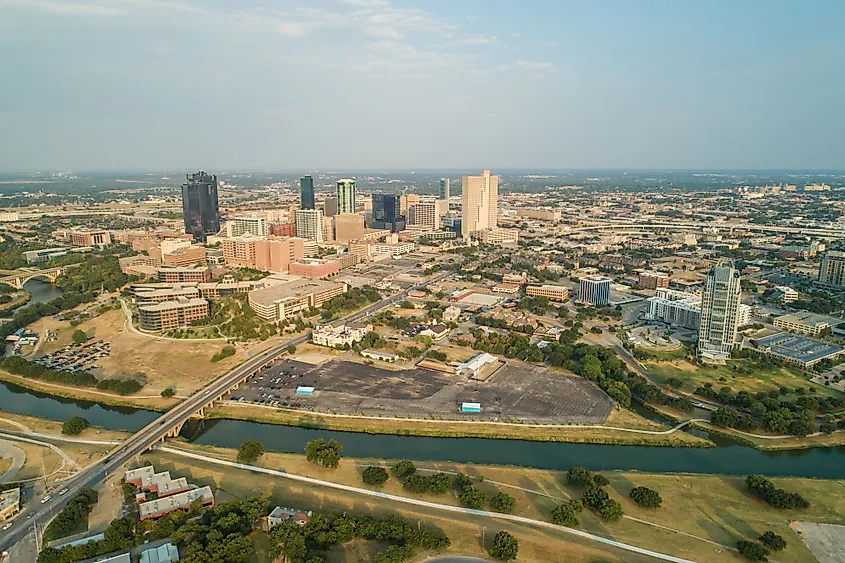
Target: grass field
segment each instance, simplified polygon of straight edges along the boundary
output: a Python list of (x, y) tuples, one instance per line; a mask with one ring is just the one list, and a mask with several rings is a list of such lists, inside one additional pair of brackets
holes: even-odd
[[(745, 390), (754, 393), (761, 391), (777, 390), (781, 385), (793, 389), (797, 387), (816, 388), (818, 393), (833, 396), (842, 396), (839, 391), (812, 382), (800, 371), (789, 368), (760, 368), (752, 360), (742, 359), (740, 360), (730, 360), (727, 365), (714, 365), (696, 366), (684, 360), (662, 361), (657, 362), (647, 361), (645, 364), (650, 374), (657, 380), (664, 383), (671, 378), (676, 378), (682, 381), (683, 385), (679, 390), (688, 393), (694, 392), (695, 388), (709, 382), (717, 389), (726, 385), (731, 387), (736, 392)], [(746, 374), (741, 374), (734, 371), (734, 365), (750, 371)]]
[[(802, 494), (811, 504), (810, 509), (799, 511), (780, 511), (748, 495), (742, 477), (644, 474), (627, 472), (607, 472), (610, 495), (622, 504), (628, 518), (612, 523), (603, 522), (588, 511), (582, 512), (580, 528), (597, 535), (699, 561), (739, 561), (738, 557), (724, 547), (733, 547), (738, 539), (753, 539), (770, 529), (786, 538), (789, 547), (773, 556), (781, 563), (812, 561), (813, 557), (789, 524), (795, 520), (845, 525), (845, 481), (786, 478), (773, 479), (777, 486)], [(578, 540), (561, 532), (536, 530), (527, 525), (507, 525), (489, 518), (450, 514), (434, 509), (412, 508), (357, 494), (316, 487), (191, 460), (160, 452), (147, 455), (155, 464), (201, 485), (212, 485), (235, 497), (269, 493), (274, 503), (314, 510), (346, 510), (384, 514), (398, 509), (405, 517), (436, 525), (447, 532), (453, 543), (450, 552), (478, 556), (484, 555), (479, 546), (481, 526), (485, 527), (488, 539), (499, 529), (509, 529), (520, 541), (519, 561), (570, 561), (613, 560), (638, 561), (632, 554), (608, 551), (587, 540)], [(459, 465), (450, 463), (418, 463), (417, 467), (448, 471), (461, 471), (471, 476), (484, 475), (476, 484), (489, 498), (499, 490), (515, 496), (518, 515), (540, 520), (549, 520), (551, 511), (560, 501), (525, 489), (560, 498), (579, 497), (582, 489), (566, 485), (564, 472), (496, 466)], [(344, 459), (337, 470), (320, 469), (307, 463), (303, 456), (290, 454), (267, 454), (258, 464), (294, 473), (365, 488), (359, 474), (369, 464), (389, 465), (382, 461)], [(660, 491), (664, 504), (658, 510), (637, 507), (628, 497), (631, 488), (641, 485)], [(392, 477), (381, 490), (389, 493), (420, 498), (443, 504), (458, 504), (453, 492), (442, 495), (411, 495)], [(183, 448), (233, 460), (235, 451), (196, 445), (179, 445)]]
[[(211, 418), (239, 419), (266, 423), (378, 434), (390, 434), (447, 437), (482, 437), (583, 443), (707, 447), (713, 445), (708, 441), (681, 431), (666, 435), (641, 434), (601, 428), (575, 428), (533, 427), (516, 424), (464, 423), (444, 421), (404, 420), (384, 420), (372, 417), (362, 418), (333, 417), (295, 411), (245, 406), (223, 405), (209, 412)], [(668, 427), (654, 423), (631, 412), (622, 410), (613, 412), (605, 425), (620, 427), (663, 431)]]
[(138, 394), (143, 395), (159, 394), (165, 387), (175, 387), (179, 394), (185, 394), (201, 386), (206, 382), (227, 371), (243, 359), (241, 350), (233, 356), (216, 363), (211, 363), (210, 358), (221, 349), (224, 344), (220, 342), (182, 342), (170, 340), (160, 340), (126, 331), (124, 327), (125, 316), (121, 310), (111, 310), (76, 327), (52, 318), (46, 318), (32, 324), (32, 328), (43, 336), (45, 329), (58, 330), (58, 340), (42, 344), (38, 351), (39, 356), (63, 347), (70, 343), (72, 334), (77, 327), (94, 338), (111, 341), (111, 354), (98, 362), (105, 377), (129, 376), (141, 373), (145, 375), (147, 384)]
[[(23, 415), (0, 410), (0, 429), (22, 430), (17, 426), (7, 421), (13, 421), (23, 425), (35, 432), (46, 434), (61, 435), (62, 421), (56, 421), (44, 418), (27, 415)], [(89, 427), (76, 437), (95, 440), (122, 440), (129, 436), (129, 433), (120, 431), (106, 430), (101, 428)]]

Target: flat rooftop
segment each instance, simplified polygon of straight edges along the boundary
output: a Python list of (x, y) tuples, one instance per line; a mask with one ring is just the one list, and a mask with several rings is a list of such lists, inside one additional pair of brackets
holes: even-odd
[(799, 312), (785, 315), (777, 318), (783, 321), (811, 326), (825, 325), (836, 326), (840, 324), (845, 323), (845, 319), (836, 318), (824, 315), (808, 312)]
[(147, 305), (142, 305), (137, 308), (140, 310), (152, 312), (178, 309), (191, 306), (207, 305), (207, 300), (200, 298), (178, 298), (180, 299)]
[(778, 333), (755, 340), (762, 347), (768, 349), (772, 352), (787, 358), (803, 362), (810, 362), (843, 352), (843, 348), (833, 344), (788, 333)]
[(330, 290), (342, 285), (337, 283), (327, 281), (303, 278), (255, 290), (249, 293), (250, 300), (261, 305), (270, 306), (282, 300), (292, 298), (299, 298), (314, 293)]

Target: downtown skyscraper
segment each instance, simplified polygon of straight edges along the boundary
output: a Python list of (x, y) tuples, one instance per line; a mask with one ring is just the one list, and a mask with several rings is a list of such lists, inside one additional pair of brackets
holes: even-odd
[(440, 186), (439, 199), (447, 201), (450, 199), (450, 178), (440, 178)]
[(216, 175), (208, 175), (203, 170), (191, 175), (186, 175), (187, 181), (182, 186), (183, 220), (184, 218), (185, 233), (192, 234), (195, 240), (205, 240), (206, 236), (216, 234), (220, 229), (218, 198), (218, 181)]
[(729, 358), (735, 345), (741, 292), (740, 275), (729, 261), (721, 261), (717, 266), (713, 267), (707, 275), (702, 296), (701, 321), (699, 331), (698, 348), (699, 354), (706, 358), (719, 359)]
[(301, 200), (300, 209), (304, 209), (311, 210), (315, 209), (314, 185), (312, 175), (305, 175), (300, 180), (300, 190)]
[(356, 181), (353, 179), (341, 179), (337, 181), (337, 201), (338, 213), (356, 213)]
[(479, 176), (463, 176), (462, 181), (462, 216), (461, 233), (464, 239), (469, 239), (472, 234), (483, 230), (496, 228), (498, 213), (498, 185), (499, 177), (491, 175), (489, 170), (483, 170)]

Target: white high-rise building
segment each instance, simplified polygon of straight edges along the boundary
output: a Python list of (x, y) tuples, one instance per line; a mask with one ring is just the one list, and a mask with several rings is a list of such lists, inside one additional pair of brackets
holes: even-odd
[(356, 181), (353, 179), (341, 179), (337, 181), (337, 213), (356, 213)]
[(297, 237), (304, 238), (321, 244), (324, 240), (324, 231), (323, 210), (301, 209), (296, 211), (295, 215), (296, 219), (296, 229)]
[(741, 292), (740, 277), (739, 273), (730, 263), (722, 262), (711, 269), (707, 276), (702, 296), (701, 323), (699, 331), (698, 350), (703, 357), (722, 359), (730, 357), (736, 341), (738, 316)]
[(497, 224), (498, 182), (500, 177), (491, 175), (489, 170), (483, 170), (480, 176), (463, 176), (462, 181), (462, 235), (465, 239), (469, 239), (473, 233), (487, 229), (495, 228)]
[(610, 298), (610, 288), (611, 280), (600, 276), (595, 275), (583, 278), (579, 278), (579, 289), (578, 302), (598, 307), (608, 305)]
[(251, 234), (257, 237), (266, 237), (268, 234), (268, 224), (266, 218), (262, 217), (236, 217), (226, 222), (227, 237), (238, 237), (247, 234)]

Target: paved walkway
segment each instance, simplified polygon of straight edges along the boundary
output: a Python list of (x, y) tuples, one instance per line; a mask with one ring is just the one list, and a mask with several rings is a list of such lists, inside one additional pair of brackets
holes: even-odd
[(694, 563), (689, 560), (619, 542), (576, 529), (556, 525), (552, 523), (513, 515), (441, 504), (386, 493), (293, 474), (281, 471), (227, 461), (194, 453), (167, 447), (160, 447), (161, 451), (210, 463), (256, 472), (307, 483), (385, 499), (391, 501), (458, 513), (469, 514), (520, 523), (564, 532), (627, 551), (652, 557), (659, 560), (677, 563)]
[(12, 464), (10, 468), (0, 476), (0, 483), (4, 483), (11, 482), (26, 462), (26, 456), (25, 452), (7, 440), (0, 440), (0, 458), (12, 458)]

